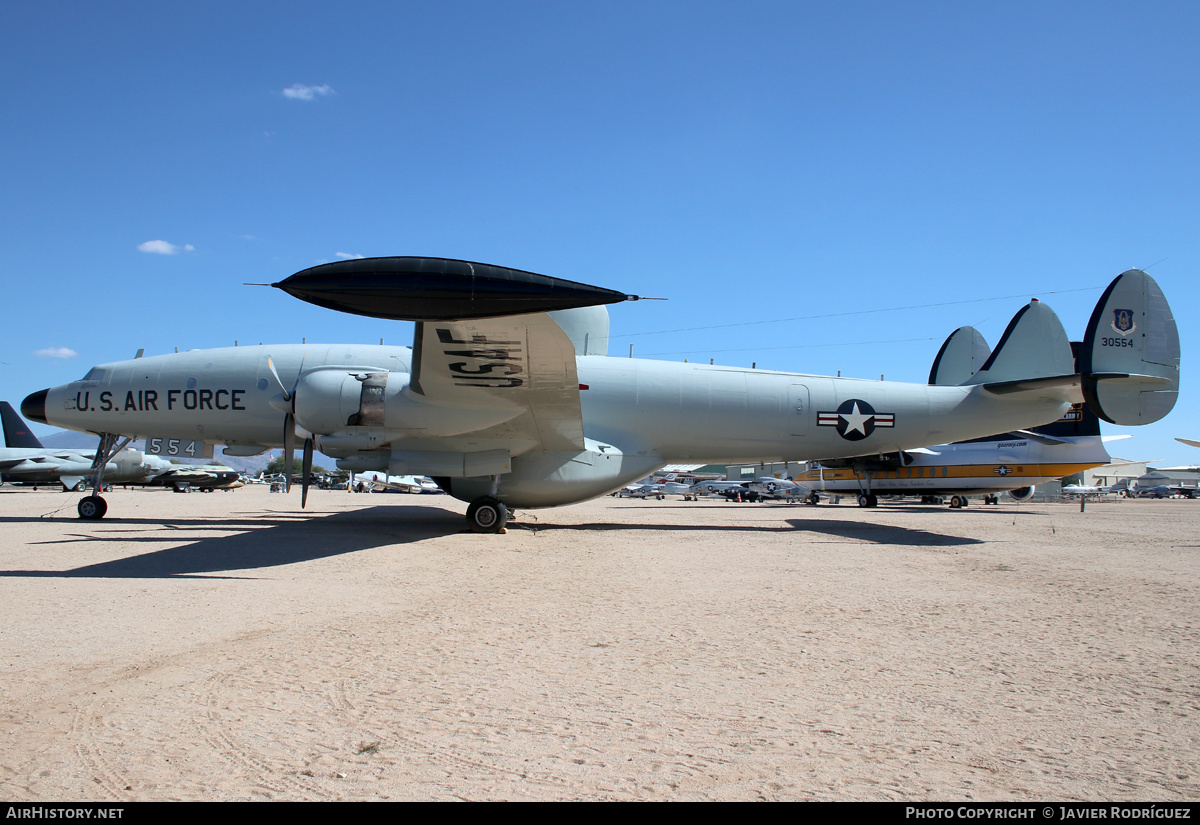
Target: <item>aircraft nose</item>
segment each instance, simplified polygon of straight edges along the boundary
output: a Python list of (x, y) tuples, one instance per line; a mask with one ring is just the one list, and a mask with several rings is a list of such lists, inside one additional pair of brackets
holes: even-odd
[(45, 409), (45, 405), (48, 389), (44, 389), (31, 394), (24, 399), (21, 404), (21, 414), (27, 420), (43, 424), (47, 424)]

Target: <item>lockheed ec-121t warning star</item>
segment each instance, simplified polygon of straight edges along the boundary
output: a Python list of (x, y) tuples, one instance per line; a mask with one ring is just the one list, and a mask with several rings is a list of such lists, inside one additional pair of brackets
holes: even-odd
[[(1175, 404), (1179, 378), (1179, 340), (1171, 309), (1157, 284), (1143, 272), (1131, 269), (1112, 282), (1091, 315), (1077, 372), (1067, 336), (1054, 312), (1036, 300), (1021, 309), (981, 368), (966, 347), (948, 345), (939, 356), (941, 374), (960, 378), (927, 385), (824, 377), (719, 366), (607, 357), (608, 305), (637, 296), (507, 268), (440, 258), (392, 257), (333, 262), (299, 272), (274, 286), (304, 300), (339, 311), (416, 322), (413, 346), (279, 345), (190, 351), (98, 365), (80, 380), (30, 394), (21, 409), (30, 420), (102, 435), (102, 454), (130, 435), (224, 444), (226, 455), (252, 455), (282, 445), (290, 458), (297, 437), (303, 445), (305, 494), (314, 449), (336, 458), (340, 469), (431, 476), (446, 492), (469, 503), (466, 522), (478, 533), (502, 530), (512, 508), (542, 508), (582, 501), (624, 486), (670, 463), (751, 463), (854, 456), (897, 451), (1045, 424), (1061, 417), (1073, 402), (1085, 401), (1100, 417), (1123, 425), (1160, 420)], [(79, 503), (82, 517), (103, 515), (104, 500), (93, 494)]]

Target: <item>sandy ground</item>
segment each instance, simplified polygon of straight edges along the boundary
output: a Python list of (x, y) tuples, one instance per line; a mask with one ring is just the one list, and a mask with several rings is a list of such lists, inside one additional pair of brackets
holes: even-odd
[(116, 491), (103, 523), (74, 519), (75, 495), (0, 488), (0, 797), (10, 801), (494, 799), (1169, 800), (1200, 798), (1200, 622), (1197, 615), (1200, 501), (1126, 501), (1098, 504), (973, 506), (965, 511), (910, 505), (877, 508), (603, 500), (531, 514), (504, 536), (463, 533), (462, 504), (445, 497), (314, 492), (304, 514), (297, 500), (254, 487), (230, 493), (178, 495), (163, 491)]

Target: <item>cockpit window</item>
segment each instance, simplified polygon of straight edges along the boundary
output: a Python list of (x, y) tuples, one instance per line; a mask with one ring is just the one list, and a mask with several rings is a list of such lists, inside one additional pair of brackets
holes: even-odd
[(103, 381), (107, 379), (109, 375), (109, 370), (99, 367), (94, 367), (80, 380), (91, 381)]

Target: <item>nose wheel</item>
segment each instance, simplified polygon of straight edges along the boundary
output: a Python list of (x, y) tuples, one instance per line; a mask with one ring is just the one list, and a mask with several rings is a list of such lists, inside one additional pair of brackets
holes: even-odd
[(509, 518), (508, 508), (496, 498), (489, 496), (484, 496), (473, 501), (468, 507), (466, 515), (467, 524), (471, 531), (479, 533), (497, 533), (503, 530)]
[(81, 519), (92, 520), (98, 520), (103, 518), (107, 511), (107, 504), (104, 498), (97, 495), (89, 495), (80, 500), (77, 506), (78, 515)]

